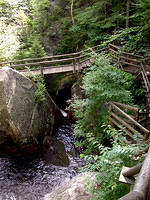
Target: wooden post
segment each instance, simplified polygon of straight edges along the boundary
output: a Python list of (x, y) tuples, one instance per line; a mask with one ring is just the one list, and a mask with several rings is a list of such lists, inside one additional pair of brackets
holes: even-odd
[(79, 73), (81, 71), (80, 66), (80, 60), (79, 56), (80, 58), (80, 53), (78, 53), (77, 63), (78, 69), (77, 69)]
[(113, 105), (109, 104), (109, 116), (110, 122), (109, 122), (112, 127), (114, 128), (114, 124), (111, 119), (112, 115), (112, 106)]
[(8, 63), (10, 64), (10, 68), (14, 69), (15, 68), (11, 66), (13, 66), (13, 62)]
[(146, 200), (143, 195), (144, 194), (139, 193), (139, 192), (134, 191), (132, 192), (131, 192), (123, 197), (118, 200)]
[(44, 77), (43, 70), (43, 65), (40, 65), (41, 76)]
[(135, 182), (135, 184), (133, 188), (133, 191), (121, 198), (119, 199), (122, 200), (150, 200), (149, 191), (150, 175), (150, 147), (149, 150), (145, 159), (143, 163), (142, 167), (138, 176)]
[(139, 108), (138, 111), (136, 113), (136, 120), (138, 123), (139, 119)]
[(72, 62), (73, 66), (73, 73), (77, 72), (76, 71), (76, 62), (74, 58), (74, 55), (73, 58)]

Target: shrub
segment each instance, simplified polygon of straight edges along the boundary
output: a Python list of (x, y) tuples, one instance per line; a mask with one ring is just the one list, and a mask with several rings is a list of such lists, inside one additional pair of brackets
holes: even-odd
[[(85, 94), (87, 98), (82, 100), (77, 99), (73, 99), (72, 103), (70, 105), (75, 112), (75, 115), (77, 119), (74, 130), (76, 137), (83, 138), (85, 139), (77, 143), (81, 146), (86, 147), (86, 154), (92, 152), (96, 154), (99, 150), (96, 143), (104, 144), (110, 137), (104, 133), (104, 129), (103, 124), (108, 124), (107, 116), (108, 106), (108, 101), (116, 101), (125, 103), (132, 104), (132, 98), (130, 93), (129, 88), (133, 81), (133, 76), (110, 65), (109, 60), (103, 55), (99, 55), (93, 54), (94, 63), (92, 67), (88, 70), (83, 78), (83, 87)], [(90, 141), (95, 140), (95, 144)]]

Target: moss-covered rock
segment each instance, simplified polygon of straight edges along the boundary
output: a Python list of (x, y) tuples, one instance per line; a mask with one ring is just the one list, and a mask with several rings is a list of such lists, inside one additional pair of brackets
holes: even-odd
[(0, 71), (0, 144), (9, 140), (10, 140), (17, 144), (19, 148), (26, 151), (25, 145), (29, 146), (28, 147), (28, 151), (30, 151), (30, 148), (33, 144), (38, 146), (40, 141), (44, 136), (45, 133), (51, 134), (55, 125), (62, 117), (61, 113), (51, 98), (47, 93), (46, 98), (43, 102), (38, 103), (35, 94), (37, 87), (35, 83), (22, 75), (16, 71), (10, 68), (2, 68)]

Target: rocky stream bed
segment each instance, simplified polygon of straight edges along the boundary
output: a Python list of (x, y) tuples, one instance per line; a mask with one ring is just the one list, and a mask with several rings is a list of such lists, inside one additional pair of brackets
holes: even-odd
[(52, 163), (50, 157), (49, 152), (45, 152), (43, 155), (39, 155), (32, 157), (33, 156), (27, 157), (11, 158), (1, 157), (0, 160), (0, 200), (43, 200), (45, 195), (53, 190), (55, 186), (57, 186), (63, 182), (66, 178), (71, 178), (77, 174), (77, 169), (85, 164), (80, 158), (79, 160), (78, 151), (74, 146), (75, 140), (73, 136), (73, 131), (70, 123), (65, 121), (58, 129), (55, 136), (57, 140), (61, 141), (64, 145), (69, 161), (68, 163), (63, 166), (57, 166)]

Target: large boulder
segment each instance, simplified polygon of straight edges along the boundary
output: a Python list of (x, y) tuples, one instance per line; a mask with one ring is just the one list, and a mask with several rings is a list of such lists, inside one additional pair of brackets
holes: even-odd
[(74, 178), (64, 182), (59, 186), (54, 189), (50, 194), (45, 195), (44, 200), (88, 200), (95, 199), (93, 194), (90, 193), (89, 190), (94, 185), (96, 178), (96, 174), (94, 173), (83, 173), (81, 174), (80, 174), (75, 177)]
[[(45, 133), (46, 134), (51, 135), (53, 129), (62, 117), (62, 115), (58, 108), (48, 94), (46, 94), (46, 101), (38, 103), (35, 96), (35, 91), (38, 89), (35, 83), (20, 73), (8, 67), (3, 67), (5, 68), (0, 69), (0, 145), (1, 149), (4, 149), (4, 143), (8, 145), (8, 141), (15, 143), (21, 151), (39, 151), (39, 143), (41, 143)], [(31, 145), (32, 146), (37, 147), (31, 149)]]

